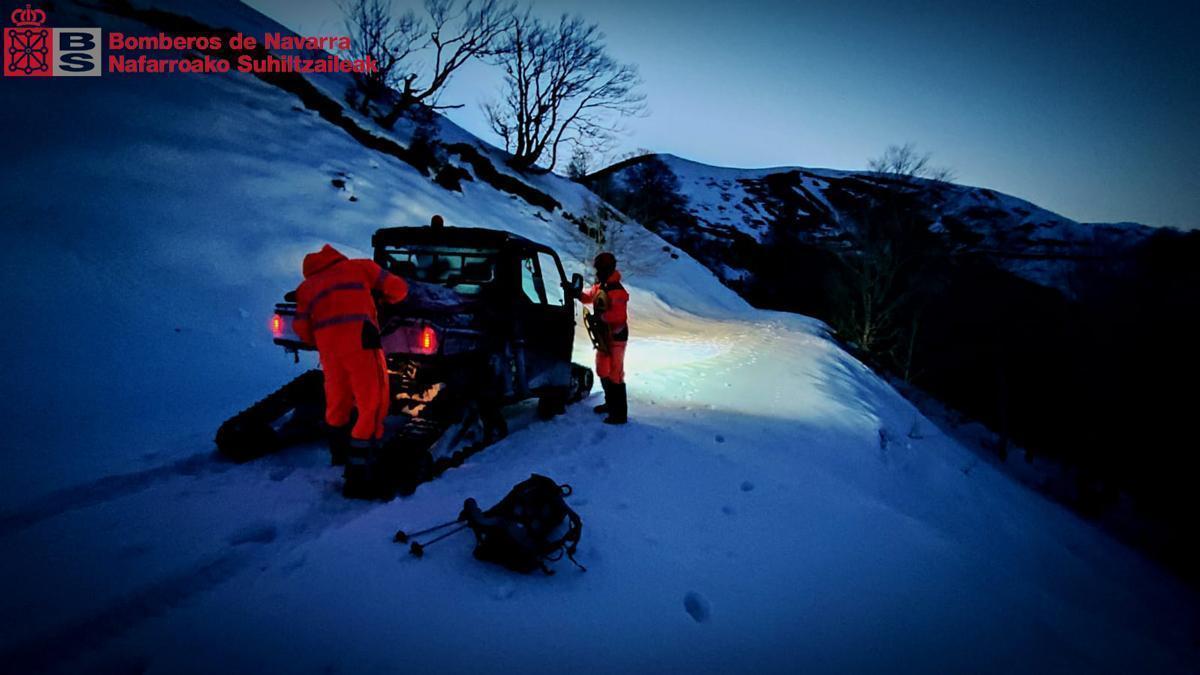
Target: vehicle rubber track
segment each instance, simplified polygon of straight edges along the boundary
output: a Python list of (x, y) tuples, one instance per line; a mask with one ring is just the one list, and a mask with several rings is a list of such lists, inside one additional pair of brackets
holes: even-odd
[[(220, 454), (235, 461), (243, 462), (276, 452), (295, 441), (298, 435), (315, 436), (318, 428), (319, 415), (314, 419), (297, 419), (301, 417), (312, 417), (311, 411), (323, 410), (323, 373), (315, 369), (305, 372), (223, 423), (216, 433), (215, 441)], [(295, 410), (296, 415), (279, 426), (275, 426), (279, 420)]]
[[(396, 495), (410, 496), (421, 483), (435, 479), (447, 470), (461, 466), (470, 457), (507, 436), (507, 423), (498, 410), (487, 418), (468, 419), (465, 426), (460, 420), (461, 410), (449, 415), (454, 420), (440, 419), (441, 415), (413, 417), (368, 458), (352, 459), (346, 466), (343, 492), (347, 497), (370, 499), (390, 499)], [(573, 363), (571, 388), (566, 397), (566, 403), (577, 403), (589, 394), (594, 382), (591, 369)], [(458, 438), (448, 439), (455, 451), (434, 460), (430, 450), (448, 434), (462, 434), (465, 427), (477, 422), (482, 426), (482, 437), (460, 443)]]
[(346, 467), (343, 493), (348, 497), (371, 499), (390, 499), (398, 493), (403, 496), (411, 495), (421, 483), (432, 480), (447, 470), (461, 465), (467, 458), (507, 435), (507, 428), (502, 416), (497, 415), (498, 422), (487, 428), (485, 437), (474, 442), (463, 443), (450, 455), (433, 460), (431, 451), (437, 443), (447, 440), (453, 443), (458, 439), (446, 435), (462, 433), (463, 425), (457, 421), (451, 422), (423, 417), (413, 417), (369, 457), (351, 458)]

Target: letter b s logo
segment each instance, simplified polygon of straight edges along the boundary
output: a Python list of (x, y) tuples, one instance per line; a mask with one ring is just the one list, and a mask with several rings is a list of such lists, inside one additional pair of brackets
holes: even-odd
[(90, 33), (79, 30), (63, 30), (58, 31), (58, 49), (64, 52), (73, 51), (73, 52), (93, 50), (97, 43), (96, 37)]
[(53, 70), (55, 76), (99, 76), (101, 72), (102, 49), (101, 44), (101, 28), (61, 28), (54, 29), (55, 45)]

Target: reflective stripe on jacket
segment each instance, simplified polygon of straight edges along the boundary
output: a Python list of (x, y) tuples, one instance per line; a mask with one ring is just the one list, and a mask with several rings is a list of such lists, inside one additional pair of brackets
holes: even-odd
[(315, 345), (321, 353), (342, 352), (362, 348), (365, 323), (378, 330), (376, 304), (372, 292), (380, 293), (387, 303), (401, 302), (408, 293), (407, 284), (399, 277), (390, 273), (371, 260), (361, 259), (351, 260), (328, 244), (319, 251), (306, 256), (303, 265), (305, 279), (297, 290), (297, 312), (293, 325), (297, 334), (304, 342)]
[(605, 323), (609, 326), (613, 340), (622, 342), (628, 340), (627, 309), (629, 295), (620, 282), (621, 276), (620, 271), (614, 271), (603, 284), (593, 284), (590, 289), (580, 292), (580, 301), (587, 304), (595, 303), (595, 311)]

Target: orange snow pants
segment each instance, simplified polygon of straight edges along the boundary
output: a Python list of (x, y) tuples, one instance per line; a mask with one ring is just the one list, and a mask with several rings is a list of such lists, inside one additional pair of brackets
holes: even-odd
[(596, 368), (596, 374), (601, 378), (619, 384), (624, 382), (624, 364), (627, 342), (613, 341), (610, 346), (609, 353), (597, 351), (595, 360)]
[(342, 427), (349, 423), (352, 410), (358, 409), (358, 416), (350, 435), (354, 440), (369, 440), (383, 438), (384, 422), (389, 410), (389, 384), (383, 350), (356, 349), (321, 356), (326, 400), (326, 422), (332, 427)]

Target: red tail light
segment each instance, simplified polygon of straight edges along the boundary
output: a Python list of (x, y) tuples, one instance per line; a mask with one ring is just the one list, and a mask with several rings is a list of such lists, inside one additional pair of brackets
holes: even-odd
[(418, 340), (417, 349), (418, 353), (427, 354), (431, 355), (436, 353), (438, 348), (438, 339), (436, 331), (430, 326), (424, 326), (421, 331)]
[(274, 314), (271, 320), (271, 330), (274, 336), (279, 337), (283, 334), (283, 318), (277, 314)]

